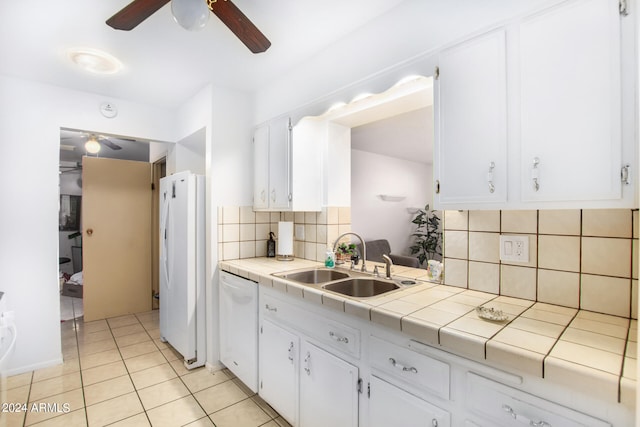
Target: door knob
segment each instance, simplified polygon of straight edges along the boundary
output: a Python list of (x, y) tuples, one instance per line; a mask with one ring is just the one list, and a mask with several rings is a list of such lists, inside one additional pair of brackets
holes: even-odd
[(94, 229), (90, 228), (86, 230), (87, 235), (90, 236), (93, 234), (93, 230)]

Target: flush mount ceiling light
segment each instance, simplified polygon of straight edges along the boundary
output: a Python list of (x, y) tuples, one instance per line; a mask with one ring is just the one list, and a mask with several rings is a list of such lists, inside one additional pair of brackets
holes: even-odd
[(92, 154), (96, 154), (100, 151), (101, 147), (95, 135), (90, 135), (88, 139), (85, 144), (85, 148), (88, 153)]
[(175, 21), (184, 28), (190, 31), (196, 31), (204, 28), (208, 20), (210, 13), (207, 3), (201, 0), (171, 0), (171, 10)]
[(122, 69), (123, 65), (117, 58), (103, 51), (90, 48), (72, 48), (67, 51), (68, 58), (74, 63), (89, 72), (99, 74), (113, 74), (118, 72)]

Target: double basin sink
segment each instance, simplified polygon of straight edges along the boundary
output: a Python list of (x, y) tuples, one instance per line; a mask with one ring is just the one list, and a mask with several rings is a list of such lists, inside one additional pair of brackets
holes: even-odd
[(360, 273), (351, 272), (349, 273), (329, 269), (315, 268), (308, 269), (274, 274), (276, 276), (285, 279), (309, 285), (315, 285), (322, 289), (343, 295), (356, 298), (366, 298), (380, 295), (400, 289), (402, 287), (392, 280), (385, 280)]

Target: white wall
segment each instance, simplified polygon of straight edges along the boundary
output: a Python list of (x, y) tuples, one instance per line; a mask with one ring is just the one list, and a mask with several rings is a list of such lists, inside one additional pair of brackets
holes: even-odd
[[(432, 166), (358, 150), (351, 150), (351, 209), (352, 229), (362, 235), (366, 240), (385, 239), (389, 241), (392, 252), (396, 254), (409, 254), (408, 248), (412, 241), (411, 235), (416, 227), (411, 221), (415, 215), (408, 212), (406, 208), (424, 208), (425, 204), (432, 204)], [(403, 201), (382, 201), (378, 195), (405, 196)]]
[[(3, 204), (0, 215), (0, 271), (4, 272), (0, 290), (6, 292), (8, 310), (14, 311), (18, 335), (15, 352), (7, 372), (13, 374), (52, 365), (61, 362), (58, 279), (58, 185), (59, 133), (61, 127), (91, 130), (102, 133), (135, 136), (148, 139), (166, 141), (172, 140), (172, 116), (169, 111), (122, 100), (64, 89), (0, 75), (0, 174), (2, 181), (11, 184), (4, 187)], [(106, 119), (99, 114), (99, 104), (105, 100), (119, 106), (119, 115), (113, 119)]]

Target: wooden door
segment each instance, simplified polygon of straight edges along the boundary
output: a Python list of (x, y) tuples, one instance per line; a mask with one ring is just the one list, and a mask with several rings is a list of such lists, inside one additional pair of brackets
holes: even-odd
[(101, 158), (85, 157), (83, 161), (83, 203), (82, 207), (84, 298), (84, 320), (89, 321), (151, 310), (151, 167), (149, 163)]

